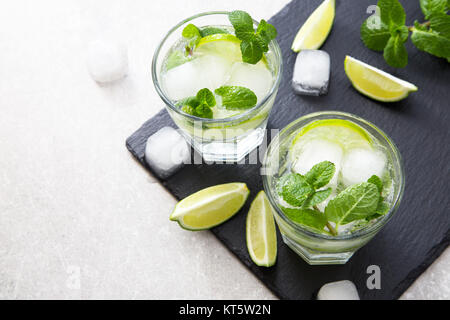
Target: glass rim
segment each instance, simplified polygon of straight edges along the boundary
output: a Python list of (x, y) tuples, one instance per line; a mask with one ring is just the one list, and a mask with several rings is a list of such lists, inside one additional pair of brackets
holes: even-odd
[[(263, 185), (270, 202), (276, 211), (280, 218), (295, 230), (313, 238), (318, 238), (323, 240), (332, 241), (349, 240), (365, 236), (377, 232), (393, 217), (399, 206), (404, 193), (405, 183), (405, 176), (403, 160), (401, 155), (397, 147), (390, 137), (382, 130), (372, 123), (356, 115), (350, 113), (338, 111), (320, 111), (305, 115), (293, 121), (280, 131), (276, 137), (270, 143), (266, 151), (262, 165), (262, 168), (267, 167), (267, 161), (275, 143), (278, 143), (281, 135), (302, 121), (323, 115), (334, 115), (344, 117), (344, 120), (350, 120), (355, 119), (375, 129), (385, 140), (392, 150), (400, 169), (400, 184), (398, 193), (395, 198), (392, 205), (387, 213), (380, 219), (371, 225), (348, 234), (334, 236), (317, 233), (308, 228), (296, 223), (292, 221), (280, 210), (276, 200), (271, 192), (272, 188), (269, 186), (268, 175), (263, 175)], [(298, 130), (302, 128), (299, 126)]]
[[(272, 87), (263, 99), (250, 109), (240, 114), (231, 117), (219, 119), (211, 119), (198, 117), (182, 112), (163, 91), (158, 80), (157, 62), (161, 50), (167, 39), (179, 28), (186, 23), (200, 17), (211, 15), (228, 15), (230, 11), (208, 11), (191, 16), (183, 20), (170, 29), (168, 32), (159, 43), (153, 55), (151, 68), (153, 84), (157, 92), (166, 105), (173, 111), (182, 116), (190, 119), (194, 121), (199, 121), (207, 123), (227, 123), (242, 119), (257, 110), (263, 107), (267, 102), (275, 93), (281, 81), (281, 77), (283, 69), (283, 64), (281, 50), (275, 38), (269, 44), (269, 46), (273, 47), (275, 55), (279, 64), (278, 73), (276, 79), (273, 83)], [(259, 23), (253, 19), (254, 25), (258, 26)]]

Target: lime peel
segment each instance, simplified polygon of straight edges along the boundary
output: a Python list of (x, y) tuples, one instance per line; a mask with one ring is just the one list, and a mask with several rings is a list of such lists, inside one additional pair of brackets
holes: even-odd
[(365, 63), (350, 56), (346, 56), (344, 64), (345, 66), (345, 71), (347, 76), (356, 90), (365, 95), (375, 100), (383, 102), (395, 102), (406, 98), (410, 93), (418, 90), (418, 88), (413, 84), (398, 78), (386, 72)]

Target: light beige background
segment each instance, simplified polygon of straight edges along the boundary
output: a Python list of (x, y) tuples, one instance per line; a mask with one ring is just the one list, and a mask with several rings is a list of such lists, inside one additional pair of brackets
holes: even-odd
[[(160, 298), (179, 299), (183, 298), (270, 299), (275, 298), (210, 232), (188, 233), (167, 219), (176, 201), (131, 157), (125, 147), (125, 139), (147, 119), (164, 107), (152, 86), (150, 74), (150, 61), (157, 43), (167, 30), (182, 19), (200, 11), (241, 9), (249, 11), (256, 19), (269, 18), (287, 4), (287, 0), (221, 1), (201, 0), (65, 1), (5, 1), (0, 3), (0, 298), (10, 299), (25, 298), (84, 298)], [(84, 59), (87, 41), (100, 36), (123, 41), (129, 49), (130, 72), (127, 78), (113, 85), (100, 87), (87, 74)], [(449, 251), (403, 296), (407, 298), (449, 298), (450, 279), (447, 273), (450, 266)]]

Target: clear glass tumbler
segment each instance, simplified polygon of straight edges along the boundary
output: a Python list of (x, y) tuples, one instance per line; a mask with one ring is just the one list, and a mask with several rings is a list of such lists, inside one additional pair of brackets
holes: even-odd
[[(389, 137), (373, 124), (357, 116), (342, 112), (332, 111), (313, 113), (302, 117), (291, 123), (280, 132), (271, 142), (266, 153), (262, 168), (264, 189), (272, 205), (275, 209), (275, 219), (285, 243), (308, 263), (312, 265), (345, 264), (357, 250), (370, 241), (392, 217), (398, 209), (404, 190), (404, 174), (401, 156), (397, 148)], [(287, 169), (289, 147), (299, 131), (312, 122), (323, 119), (342, 119), (350, 121), (364, 129), (378, 141), (385, 151), (392, 168), (390, 169), (393, 182), (393, 190), (390, 210), (387, 214), (379, 218), (372, 224), (348, 234), (333, 236), (314, 232), (290, 220), (283, 212), (277, 200), (276, 186), (277, 182)]]
[[(265, 55), (268, 66), (273, 75), (273, 83), (271, 88), (263, 99), (252, 108), (238, 115), (221, 119), (208, 119), (196, 117), (182, 112), (167, 95), (161, 83), (161, 71), (164, 60), (171, 47), (181, 36), (182, 31), (186, 25), (191, 23), (198, 26), (230, 26), (227, 12), (208, 12), (195, 15), (179, 23), (168, 32), (156, 49), (152, 63), (152, 76), (154, 85), (172, 119), (181, 130), (185, 138), (206, 161), (219, 161), (234, 162), (239, 161), (262, 143), (264, 136), (268, 118), (278, 90), (282, 72), (282, 56), (278, 43), (274, 39), (269, 45), (269, 50)], [(254, 21), (255, 29), (258, 23)]]

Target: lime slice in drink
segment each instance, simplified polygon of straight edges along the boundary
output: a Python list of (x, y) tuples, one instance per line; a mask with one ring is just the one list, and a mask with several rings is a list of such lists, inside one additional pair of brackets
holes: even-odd
[(229, 34), (214, 34), (201, 38), (195, 50), (195, 54), (206, 55), (210, 55), (210, 54), (222, 56), (229, 60), (236, 61), (242, 61), (242, 57), (240, 47), (240, 41), (235, 35)]
[(293, 140), (290, 148), (291, 156), (297, 157), (302, 150), (305, 143), (315, 140), (325, 140), (340, 145), (345, 151), (354, 148), (370, 148), (372, 141), (369, 135), (361, 128), (352, 122), (347, 120), (337, 119), (324, 119), (315, 121), (302, 128)]
[(335, 0), (325, 0), (311, 15), (299, 30), (293, 42), (291, 49), (295, 52), (299, 52), (300, 50), (313, 49), (318, 49), (323, 44), (331, 30), (334, 21), (335, 13)]
[(416, 86), (410, 83), (395, 77), (385, 72), (360, 61), (349, 56), (346, 56), (345, 61), (345, 71), (353, 86), (361, 93), (373, 99), (384, 102), (392, 102), (401, 100), (407, 97), (409, 93), (419, 90)]
[(256, 265), (261, 266), (269, 267), (275, 264), (277, 253), (277, 242), (275, 225), (273, 215), (273, 209), (264, 191), (261, 191), (252, 203), (247, 216), (246, 225), (246, 238), (248, 251), (252, 260)]
[(229, 183), (210, 187), (199, 191), (178, 202), (174, 210), (170, 216), (170, 220), (178, 222), (182, 228), (194, 231), (208, 229), (218, 225), (226, 221), (239, 211), (248, 197), (249, 191), (245, 183)]

